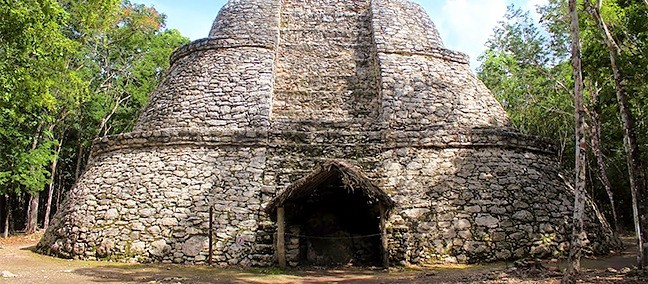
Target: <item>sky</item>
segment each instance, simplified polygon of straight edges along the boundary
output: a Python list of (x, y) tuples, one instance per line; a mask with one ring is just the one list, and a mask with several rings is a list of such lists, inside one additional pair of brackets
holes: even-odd
[[(549, 0), (413, 0), (424, 7), (440, 33), (446, 48), (468, 54), (471, 59), (471, 66), (474, 70), (478, 66), (477, 57), (485, 50), (484, 46), (497, 22), (501, 20), (506, 12), (507, 6), (512, 4), (533, 12), (536, 6), (544, 4)], [(160, 12), (167, 16), (167, 29), (177, 29), (185, 36), (193, 40), (207, 37), (213, 21), (221, 8), (227, 0), (132, 0), (133, 3), (144, 4), (148, 6), (153, 6)]]

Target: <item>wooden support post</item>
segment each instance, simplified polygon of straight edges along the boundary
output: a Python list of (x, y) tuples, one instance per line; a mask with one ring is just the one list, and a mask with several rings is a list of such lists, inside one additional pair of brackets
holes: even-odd
[(381, 234), (382, 252), (382, 259), (384, 268), (389, 268), (389, 259), (388, 240), (386, 228), (387, 215), (386, 212), (384, 205), (380, 204), (379, 206), (380, 212), (380, 230)]
[(212, 259), (213, 251), (213, 207), (210, 203), (209, 212), (209, 223), (208, 238), (209, 244), (208, 253), (208, 264), (211, 266), (213, 263)]
[(282, 268), (286, 268), (286, 261), (285, 238), (285, 215), (283, 207), (278, 207), (277, 210), (277, 247), (276, 247), (279, 265)]

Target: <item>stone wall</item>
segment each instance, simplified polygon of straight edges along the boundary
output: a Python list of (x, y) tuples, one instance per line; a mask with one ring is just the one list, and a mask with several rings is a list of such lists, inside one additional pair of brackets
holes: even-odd
[(230, 128), (269, 127), (270, 104), (273, 88), (273, 70), (274, 52), (263, 48), (241, 47), (236, 48), (212, 49), (197, 51), (176, 61), (167, 76), (152, 95), (137, 124), (134, 131), (145, 131), (169, 128)]
[(213, 25), (209, 38), (196, 41), (179, 48), (171, 56), (171, 68), (152, 96), (139, 119), (134, 131), (147, 131), (172, 128), (263, 128), (269, 126), (274, 82), (275, 49), (278, 41), (280, 1), (274, 0), (254, 0), (252, 1), (230, 1), (223, 7)]
[(279, 13), (282, 0), (255, 0), (249, 1), (233, 0), (226, 3), (222, 8), (213, 24), (209, 37), (213, 39), (223, 39), (231, 45), (234, 44), (240, 46), (276, 46), (278, 39)]
[[(383, 153), (381, 169), (384, 177), (380, 183), (385, 190), (393, 194), (394, 199), (400, 206), (390, 221), (392, 231), (392, 260), (415, 263), (432, 259), (463, 262), (498, 261), (528, 257), (564, 257), (569, 246), (571, 212), (573, 196), (571, 192), (567, 191), (556, 161), (549, 155), (491, 147), (480, 148), (453, 149), (398, 148)], [(606, 233), (596, 226), (597, 222), (589, 210), (588, 218), (590, 247), (599, 254), (609, 248)]]
[[(187, 132), (153, 132), (118, 136), (96, 141), (91, 164), (57, 216), (40, 249), (65, 257), (186, 263), (205, 263), (207, 254), (208, 202), (215, 206), (214, 262), (220, 265), (270, 265), (274, 263), (273, 238), (275, 227), (263, 209), (276, 194), (330, 159), (344, 159), (360, 167), (374, 183), (390, 195), (397, 204), (388, 222), (391, 256), (394, 262), (415, 263), (441, 259), (463, 262), (504, 260), (530, 255), (562, 254), (565, 249), (571, 198), (560, 178), (556, 163), (549, 155), (529, 146), (533, 139), (514, 147), (513, 141), (526, 141), (513, 135), (477, 135), (473, 140), (466, 134), (461, 140), (447, 139), (433, 147), (423, 146), (419, 141), (402, 138), (398, 143), (375, 143), (365, 136), (364, 143), (344, 143), (347, 137), (359, 137), (353, 133), (322, 132), (310, 137), (303, 133), (241, 131), (229, 134), (214, 132), (209, 135)], [(605, 238), (591, 219), (593, 248), (605, 249)], [(500, 148), (503, 142), (514, 148)], [(387, 137), (376, 133), (371, 137)], [(545, 143), (539, 140), (536, 147)]]
[(387, 50), (397, 53), (432, 53), (436, 50), (443, 48), (443, 43), (435, 26), (423, 8), (417, 4), (409, 1), (397, 0), (372, 0), (371, 7), (374, 35), (374, 41), (378, 50), (383, 51)]
[(381, 118), (391, 129), (410, 129), (415, 130), (431, 128), (465, 129), (480, 128), (501, 128), (510, 126), (510, 122), (505, 111), (496, 99), (470, 69), (466, 55), (444, 49), (437, 31), (421, 7), (408, 1), (396, 0), (378, 0), (372, 2), (373, 24), (374, 38), (380, 72), (382, 101)]
[(176, 127), (225, 127), (230, 128), (267, 127), (270, 122), (285, 127), (300, 127), (305, 123), (321, 129), (331, 124), (345, 124), (356, 129), (390, 128), (394, 129), (462, 128), (509, 127), (510, 123), (503, 108), (471, 71), (466, 55), (445, 49), (432, 22), (421, 7), (408, 1), (397, 0), (363, 1), (322, 0), (312, 1), (299, 0), (283, 1), (256, 0), (252, 1), (231, 1), (220, 12), (208, 39), (200, 40), (178, 49), (171, 57), (173, 66), (167, 78), (156, 91), (139, 120), (136, 131)]
[(457, 63), (437, 58), (431, 56), (390, 54), (380, 53), (379, 58), (381, 70), (383, 102), (382, 111), (382, 118), (394, 129), (415, 130), (433, 128), (460, 129), (487, 128), (505, 128), (510, 126), (510, 122), (503, 108), (484, 86), (469, 69), (469, 65)]
[(369, 16), (369, 1), (322, 0), (284, 0), (281, 13), (280, 40), (277, 52), (275, 90), (273, 105), (273, 120), (278, 121), (289, 121), (295, 123), (305, 120), (312, 121), (352, 122), (367, 125), (374, 121), (378, 111), (378, 103), (375, 63), (371, 50), (372, 44), (371, 22)]
[(206, 263), (208, 252), (208, 237), (209, 204), (213, 204), (215, 212), (214, 262), (225, 265), (259, 265), (258, 260), (254, 258), (257, 247), (263, 240), (257, 239), (258, 217), (260, 206), (260, 192), (263, 187), (262, 175), (266, 157), (265, 148), (230, 147), (208, 148), (184, 146), (158, 148), (152, 152), (150, 148), (118, 150), (95, 157), (62, 208), (64, 209), (53, 222), (43, 242), (50, 243), (43, 251), (60, 256), (87, 259), (99, 259), (173, 262), (178, 263)]
[[(491, 134), (490, 143), (464, 140), (462, 146), (449, 146), (459, 142), (451, 141), (432, 147), (421, 146), (420, 141), (403, 139), (393, 147), (385, 147), (385, 143), (352, 144), (318, 143), (303, 137), (294, 144), (279, 144), (270, 151), (264, 178), (267, 185), (276, 189), (275, 193), (264, 194), (262, 200), (268, 202), (285, 188), (311, 172), (326, 161), (336, 159), (345, 159), (360, 167), (376, 185), (390, 195), (397, 205), (387, 224), (390, 243), (390, 259), (396, 263), (421, 263), (440, 260), (459, 262), (501, 261), (529, 257), (564, 257), (569, 246), (568, 241), (573, 196), (561, 175), (558, 164), (553, 155), (538, 148), (512, 145), (515, 137)], [(599, 222), (588, 208), (587, 221), (591, 249), (597, 253), (604, 253), (612, 247), (609, 233), (601, 228)], [(325, 133), (320, 133), (315, 137), (326, 137)], [(500, 144), (510, 145), (503, 148)], [(540, 145), (545, 142), (535, 141)]]

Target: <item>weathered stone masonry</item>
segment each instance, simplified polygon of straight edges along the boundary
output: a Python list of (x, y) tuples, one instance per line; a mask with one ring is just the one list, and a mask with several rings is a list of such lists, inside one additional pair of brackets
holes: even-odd
[[(445, 49), (437, 31), (421, 7), (406, 0), (230, 0), (219, 13), (209, 37), (181, 47), (171, 57), (171, 68), (145, 108), (133, 132), (96, 140), (87, 169), (69, 195), (38, 247), (41, 252), (69, 258), (151, 261), (203, 264), (208, 258), (209, 206), (214, 207), (213, 261), (219, 265), (276, 265), (276, 203), (286, 207), (286, 258), (290, 265), (308, 264), (373, 263), (380, 261), (381, 238), (387, 242), (386, 253), (392, 263), (420, 263), (437, 259), (464, 262), (504, 260), (563, 253), (567, 249), (572, 195), (560, 176), (551, 143), (514, 131), (503, 108), (470, 70), (466, 55)], [(603, 252), (610, 244), (609, 236), (591, 216), (587, 222), (592, 249)], [(345, 177), (352, 171), (355, 178), (390, 199), (389, 208), (358, 190)], [(323, 169), (336, 160), (354, 167)], [(313, 234), (330, 237), (333, 241), (313, 239)], [(302, 195), (291, 197), (288, 188)], [(342, 252), (335, 256), (327, 252), (332, 249)]]

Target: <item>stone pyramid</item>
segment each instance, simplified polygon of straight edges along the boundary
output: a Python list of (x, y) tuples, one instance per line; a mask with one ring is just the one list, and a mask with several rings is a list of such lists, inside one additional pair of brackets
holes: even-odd
[[(171, 68), (152, 96), (132, 132), (95, 140), (88, 167), (57, 214), (38, 247), (40, 252), (69, 258), (227, 265), (314, 265), (420, 263), (437, 260), (464, 262), (493, 261), (562, 254), (568, 248), (572, 195), (561, 175), (551, 142), (523, 135), (513, 129), (501, 105), (470, 69), (466, 55), (445, 48), (434, 25), (420, 6), (404, 0), (230, 0), (221, 10), (208, 37), (183, 46), (171, 56)], [(592, 249), (604, 250), (611, 240), (596, 218), (587, 219)]]

